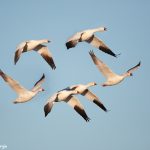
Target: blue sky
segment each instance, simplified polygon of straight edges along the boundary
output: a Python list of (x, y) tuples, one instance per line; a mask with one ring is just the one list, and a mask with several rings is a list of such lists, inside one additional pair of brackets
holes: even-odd
[[(1, 43), (0, 50), (0, 66), (2, 70), (20, 82), (26, 88), (31, 89), (44, 72), (46, 76), (46, 80), (43, 86), (45, 92), (39, 94), (31, 101), (27, 103), (15, 105), (12, 102), (17, 96), (15, 92), (0, 78), (0, 145), (6, 144), (10, 150), (27, 150), (70, 149), (97, 150), (101, 149), (106, 150), (133, 150), (150, 149), (150, 111), (149, 88), (150, 80), (149, 59), (150, 55), (149, 46), (150, 40), (149, 36), (150, 32), (150, 20), (149, 16), (150, 12), (150, 2), (147, 0), (132, 1), (128, 0), (124, 1), (117, 0), (113, 1), (103, 0), (75, 0), (77, 1), (64, 0), (60, 1), (56, 0), (25, 0), (27, 1), (16, 0), (10, 1), (6, 0), (0, 2), (0, 39)], [(76, 96), (79, 98), (91, 120), (88, 124), (71, 108), (66, 103), (60, 103), (55, 105), (51, 113), (45, 118), (44, 116), (43, 107), (49, 97), (55, 92), (70, 85), (81, 83), (85, 84), (92, 81), (98, 82), (98, 86), (90, 88), (97, 96), (99, 96), (105, 105), (110, 110), (107, 114), (81, 96)], [(65, 44), (66, 40), (73, 34), (78, 31), (85, 29), (98, 27), (103, 26), (108, 27), (108, 31), (103, 33), (95, 33), (116, 53), (122, 53), (117, 59), (105, 54), (89, 45), (85, 43), (81, 43), (74, 48), (69, 50), (66, 49)], [(30, 52), (22, 55), (16, 67), (13, 62), (15, 49), (18, 44), (24, 40), (37, 39), (44, 39), (47, 38), (52, 41), (48, 46), (53, 55), (57, 68), (54, 72), (41, 57), (36, 52)], [(88, 53), (92, 48), (96, 55), (111, 67), (114, 72), (121, 74), (142, 60), (142, 66), (133, 75), (133, 77), (127, 79), (119, 85), (111, 87), (104, 88), (100, 86), (105, 80), (93, 63)]]

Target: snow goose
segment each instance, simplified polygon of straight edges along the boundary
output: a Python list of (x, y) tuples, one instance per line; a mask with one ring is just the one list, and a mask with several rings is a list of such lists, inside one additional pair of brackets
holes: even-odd
[(91, 120), (90, 119), (87, 115), (82, 105), (78, 99), (73, 96), (73, 95), (78, 94), (78, 92), (74, 90), (62, 90), (60, 91), (59, 91), (50, 97), (47, 102), (45, 106), (44, 105), (45, 118), (48, 114), (49, 113), (50, 113), (52, 108), (55, 103), (55, 102), (59, 102), (63, 101), (70, 105), (73, 109), (74, 108), (75, 111), (79, 114), (87, 121)]
[(112, 51), (110, 48), (105, 45), (103, 41), (97, 38), (94, 34), (96, 32), (102, 32), (108, 30), (104, 27), (97, 27), (99, 28), (90, 29), (79, 32), (78, 32), (71, 37), (70, 37), (66, 43), (67, 50), (68, 49), (74, 47), (79, 43), (77, 42), (82, 42), (84, 41), (99, 49), (104, 52), (115, 57), (117, 57), (117, 55), (113, 52)]
[(100, 71), (100, 72), (106, 77), (107, 81), (101, 85), (104, 86), (110, 86), (115, 85), (119, 83), (125, 79), (127, 77), (132, 76), (132, 72), (136, 70), (137, 70), (141, 63), (140, 61), (137, 65), (130, 69), (128, 71), (121, 75), (119, 75), (115, 73), (105, 64), (99, 59), (96, 57), (93, 51), (90, 51), (89, 53), (94, 63)]
[(103, 104), (98, 97), (94, 94), (88, 89), (89, 87), (97, 85), (95, 82), (91, 82), (85, 85), (82, 84), (74, 85), (67, 88), (71, 90), (76, 90), (77, 92), (83, 96), (87, 97), (86, 98), (94, 103), (102, 109), (107, 112), (107, 110)]
[(16, 64), (20, 57), (22, 53), (33, 50), (39, 53), (51, 67), (53, 69), (57, 68), (56, 67), (54, 61), (52, 57), (52, 55), (48, 49), (48, 47), (44, 45), (41, 44), (45, 43), (49, 43), (50, 41), (46, 39), (42, 39), (44, 40), (31, 40), (25, 41), (21, 43), (18, 45), (15, 53), (14, 62)]
[(44, 81), (45, 77), (44, 73), (43, 76), (39, 79), (41, 80), (37, 81), (33, 88), (30, 90), (28, 90), (22, 86), (16, 81), (6, 74), (1, 70), (0, 71), (0, 75), (4, 80), (4, 81), (8, 83), (8, 85), (18, 94), (18, 98), (12, 103), (23, 103), (29, 101), (40, 92), (45, 90), (41, 87), (41, 85)]

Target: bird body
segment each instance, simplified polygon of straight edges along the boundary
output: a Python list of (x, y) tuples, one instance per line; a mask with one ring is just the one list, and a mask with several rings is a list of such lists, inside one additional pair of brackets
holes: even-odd
[(78, 92), (74, 90), (66, 91), (68, 90), (62, 90), (64, 91), (60, 91), (57, 96), (57, 101), (59, 101), (57, 102), (66, 101), (67, 98), (72, 95), (78, 94)]
[(98, 85), (94, 82), (90, 82), (90, 83), (83, 85), (85, 84), (80, 84), (71, 86), (70, 89), (74, 89), (75, 90), (80, 94), (81, 94), (90, 87), (93, 86)]
[(95, 82), (89, 82), (89, 83), (85, 85), (83, 84), (74, 85), (69, 87), (67, 87), (71, 90), (75, 90), (76, 91), (83, 96), (84, 96), (90, 101), (94, 103), (98, 106), (103, 110), (107, 112), (107, 109), (106, 108), (97, 96), (88, 89), (89, 87), (97, 85)]
[(12, 103), (23, 103), (31, 100), (32, 98), (36, 96), (39, 91), (34, 92), (30, 91), (26, 91), (26, 92), (19, 95), (18, 98)]
[(31, 40), (25, 41), (21, 43), (17, 46), (14, 59), (14, 63), (16, 64), (20, 57), (22, 53), (27, 52), (33, 50), (39, 53), (51, 67), (53, 69), (57, 68), (56, 67), (54, 61), (52, 57), (52, 55), (48, 49), (48, 47), (42, 44), (47, 43), (51, 42), (50, 41), (46, 39), (42, 39), (44, 40)]
[[(22, 51), (24, 52), (36, 49), (37, 46), (41, 44), (48, 43), (49, 43), (49, 40), (45, 39), (41, 40), (28, 40), (23, 42), (18, 45), (16, 49), (23, 49), (25, 50)], [(25, 46), (27, 43), (27, 47), (25, 49), (24, 49)]]
[(90, 29), (79, 32), (78, 32), (71, 37), (67, 40), (66, 45), (67, 49), (75, 47), (79, 42), (84, 42), (84, 41), (92, 45), (102, 51), (106, 53), (115, 57), (117, 57), (117, 55), (113, 52), (112, 51), (110, 48), (105, 45), (103, 41), (97, 38), (94, 34), (96, 32), (102, 32), (108, 30), (104, 27), (97, 27), (99, 28)]
[(13, 79), (2, 71), (1, 69), (0, 72), (0, 76), (5, 80), (3, 81), (7, 82), (10, 87), (18, 94), (18, 98), (14, 101), (12, 102), (16, 104), (17, 103), (23, 103), (29, 101), (39, 93), (40, 92), (45, 90), (41, 87), (41, 85), (44, 81), (45, 77), (43, 73), (43, 75), (39, 81), (37, 81), (37, 82), (32, 89), (33, 90), (28, 90), (19, 84), (19, 82), (17, 82), (17, 81)]
[(110, 78), (105, 82), (101, 85), (104, 86), (110, 86), (118, 84), (124, 80), (125, 78), (125, 76), (121, 75), (117, 75), (117, 76)]
[(96, 32), (102, 32), (106, 30), (106, 28), (104, 27), (100, 27), (93, 29), (89, 29), (78, 32), (68, 39), (68, 41), (75, 40), (80, 40), (78, 42), (86, 41), (87, 40), (92, 36), (94, 36), (92, 35)]
[(97, 27), (99, 28), (85, 30), (83, 31), (82, 31), (81, 35), (82, 33), (81, 37), (81, 41), (86, 41), (90, 39), (94, 34), (94, 33), (98, 32), (102, 32), (106, 31), (106, 28), (104, 27)]
[(50, 113), (52, 108), (55, 103), (55, 102), (59, 102), (63, 101), (70, 105), (73, 109), (74, 107), (74, 110), (78, 113), (87, 121), (89, 121), (89, 118), (84, 110), (84, 109), (82, 105), (78, 99), (73, 96), (74, 95), (78, 94), (78, 92), (74, 90), (62, 90), (52, 95), (48, 100), (45, 106), (44, 105), (45, 118), (48, 114), (49, 113)]
[(104, 76), (104, 77), (108, 80), (101, 85), (104, 86), (112, 86), (118, 84), (123, 81), (126, 77), (132, 76), (132, 72), (136, 70), (137, 70), (141, 63), (140, 61), (137, 65), (130, 69), (128, 71), (121, 75), (119, 75), (115, 73), (105, 64), (101, 60), (97, 58), (93, 51), (90, 51), (89, 53), (94, 63), (97, 67), (99, 70)]

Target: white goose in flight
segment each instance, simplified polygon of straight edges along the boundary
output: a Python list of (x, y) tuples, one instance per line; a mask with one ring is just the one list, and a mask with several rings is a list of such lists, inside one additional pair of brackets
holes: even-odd
[(92, 45), (102, 51), (106, 53), (115, 57), (117, 57), (117, 55), (113, 52), (112, 51), (110, 48), (105, 45), (103, 41), (98, 38), (93, 34), (96, 32), (102, 32), (108, 30), (104, 27), (97, 27), (99, 28), (90, 29), (79, 32), (78, 32), (71, 37), (70, 37), (66, 43), (67, 50), (68, 49), (74, 47), (79, 43), (77, 42), (82, 42), (84, 41)]
[(87, 84), (86, 85), (82, 84), (75, 85), (68, 87), (68, 89), (77, 91), (77, 92), (83, 96), (84, 96), (89, 100), (94, 103), (102, 109), (107, 112), (107, 110), (103, 104), (98, 97), (94, 94), (88, 89), (89, 87), (97, 85), (95, 82), (91, 82)]
[(42, 39), (44, 40), (31, 40), (25, 41), (21, 43), (17, 46), (14, 59), (14, 63), (16, 64), (20, 57), (22, 53), (27, 52), (33, 50), (39, 53), (51, 67), (52, 69), (56, 69), (56, 67), (54, 61), (52, 57), (52, 55), (48, 49), (48, 47), (42, 44), (47, 43), (51, 42), (50, 41), (46, 39)]
[(63, 90), (59, 91), (50, 97), (47, 102), (45, 106), (44, 105), (45, 118), (48, 114), (49, 113), (50, 113), (53, 106), (56, 102), (60, 102), (63, 101), (70, 105), (73, 109), (74, 108), (75, 111), (79, 114), (87, 121), (91, 120), (90, 119), (87, 115), (82, 105), (78, 99), (73, 96), (73, 95), (78, 94), (78, 92), (74, 90)]
[(18, 98), (14, 101), (12, 102), (16, 104), (17, 103), (23, 103), (29, 101), (40, 92), (43, 91), (45, 90), (41, 87), (41, 85), (44, 81), (45, 77), (44, 73), (43, 75), (39, 81), (37, 81), (33, 88), (30, 90), (28, 90), (22, 86), (16, 81), (6, 74), (1, 70), (0, 71), (0, 76), (5, 80), (3, 81), (7, 82), (10, 87), (18, 94)]
[(119, 83), (125, 79), (127, 77), (132, 76), (132, 72), (136, 70), (137, 70), (141, 63), (140, 61), (136, 66), (135, 66), (128, 70), (128, 71), (121, 75), (119, 75), (115, 73), (105, 64), (99, 59), (96, 57), (93, 51), (90, 51), (89, 53), (94, 63), (97, 67), (99, 70), (104, 76), (107, 80), (106, 82), (101, 85), (104, 86), (110, 86), (115, 85)]

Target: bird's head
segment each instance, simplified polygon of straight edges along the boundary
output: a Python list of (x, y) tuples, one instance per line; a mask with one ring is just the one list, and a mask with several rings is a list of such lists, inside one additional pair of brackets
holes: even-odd
[(90, 86), (94, 86), (98, 84), (95, 82), (91, 82), (89, 83), (88, 84), (89, 88)]
[(133, 73), (129, 72), (127, 72), (127, 76), (130, 76), (128, 77), (133, 76)]
[(51, 41), (47, 39), (46, 39), (39, 40), (43, 43), (50, 43)]
[(99, 27), (99, 30), (100, 32), (107, 31), (107, 28), (105, 27)]
[(107, 29), (108, 28), (104, 27), (104, 31), (107, 31)]
[(38, 92), (41, 92), (45, 91), (43, 87), (42, 89), (41, 86), (38, 90)]

